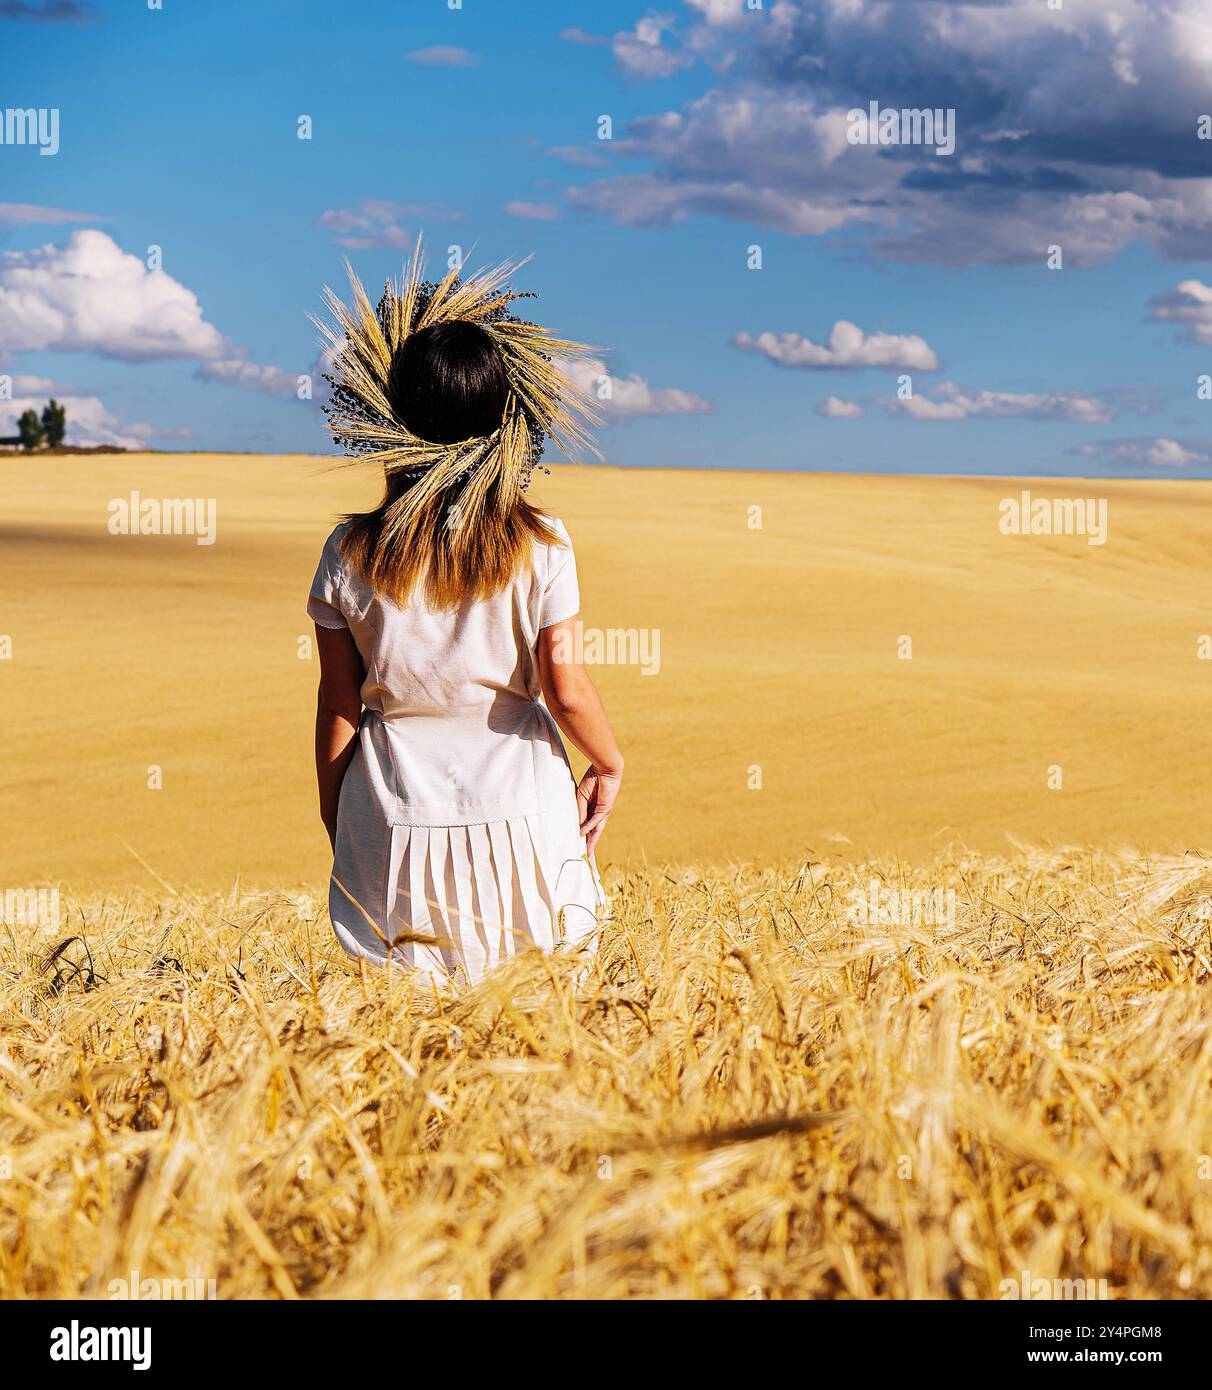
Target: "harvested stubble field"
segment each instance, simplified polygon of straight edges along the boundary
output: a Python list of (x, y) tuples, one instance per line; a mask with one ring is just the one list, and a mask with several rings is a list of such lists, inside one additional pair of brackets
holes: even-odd
[[(439, 998), (402, 975), (360, 974), (335, 948), (315, 894), (125, 897), (67, 902), (58, 932), (9, 932), (0, 952), (0, 1149), (12, 1175), (0, 1184), (0, 1292), (7, 1296), (104, 1296), (111, 1278), (215, 1279), (217, 1297), (930, 1297), (997, 1298), (1002, 1279), (1105, 1278), (1110, 1298), (1212, 1296), (1212, 955), (1208, 910), (1212, 866), (1199, 860), (1020, 852), (1003, 861), (953, 853), (912, 875), (896, 864), (805, 864), (792, 870), (644, 871), (611, 879), (616, 912), (595, 962), (526, 956), (461, 998)], [(957, 890), (954, 923), (857, 924), (847, 910), (874, 877), (887, 887)]]

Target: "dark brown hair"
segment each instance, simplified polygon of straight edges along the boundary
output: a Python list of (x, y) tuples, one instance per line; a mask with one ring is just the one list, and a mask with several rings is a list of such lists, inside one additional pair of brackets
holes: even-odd
[[(383, 499), (373, 511), (352, 517), (340, 549), (374, 589), (402, 605), (422, 581), (430, 603), (439, 608), (454, 608), (465, 600), (489, 597), (503, 590), (531, 559), (533, 542), (560, 543), (549, 519), (523, 496), (517, 478), (504, 474), (500, 449), (454, 484), (427, 493), (423, 475), (403, 470), (389, 474)], [(393, 355), (387, 382), (387, 400), (397, 421), (418, 439), (440, 445), (487, 438), (502, 428), (510, 387), (502, 355), (491, 335), (477, 324), (453, 319), (421, 330), (405, 339)], [(456, 509), (465, 508), (465, 524), (451, 525)], [(527, 430), (521, 420), (513, 428)]]

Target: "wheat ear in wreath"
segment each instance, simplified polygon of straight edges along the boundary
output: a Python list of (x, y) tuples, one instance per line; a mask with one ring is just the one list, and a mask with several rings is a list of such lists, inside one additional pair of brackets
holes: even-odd
[[(419, 508), (467, 475), (458, 511), (473, 513), (492, 491), (497, 508), (507, 509), (525, 486), (547, 436), (566, 457), (579, 448), (596, 454), (586, 428), (599, 420), (589, 398), (556, 362), (585, 357), (595, 349), (556, 336), (509, 313), (510, 303), (527, 296), (509, 289), (508, 281), (527, 261), (507, 262), (464, 278), (454, 269), (437, 283), (423, 280), (423, 254), (419, 242), (397, 283), (389, 279), (376, 310), (349, 262), (345, 262), (353, 299), (348, 306), (327, 286), (323, 298), (334, 319), (331, 325), (313, 317), (328, 349), (334, 398), (327, 410), (329, 429), (337, 443), (364, 462), (381, 463), (388, 475), (405, 470), (418, 476), (410, 492)], [(410, 335), (430, 326), (458, 320), (475, 323), (491, 335), (503, 358), (509, 390), (501, 424), (492, 434), (451, 444), (437, 444), (416, 438), (394, 417), (386, 393), (394, 353)]]

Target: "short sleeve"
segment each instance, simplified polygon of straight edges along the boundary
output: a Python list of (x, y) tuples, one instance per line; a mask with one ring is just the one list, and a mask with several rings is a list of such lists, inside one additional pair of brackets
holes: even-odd
[(313, 581), (307, 605), (307, 613), (318, 626), (330, 629), (348, 628), (349, 624), (342, 607), (343, 589), (342, 564), (338, 546), (340, 527), (326, 541)]
[(580, 608), (579, 587), (574, 552), (567, 531), (561, 522), (556, 521), (553, 525), (563, 544), (549, 546), (547, 572), (542, 594), (539, 627), (544, 628), (566, 620), (576, 615)]

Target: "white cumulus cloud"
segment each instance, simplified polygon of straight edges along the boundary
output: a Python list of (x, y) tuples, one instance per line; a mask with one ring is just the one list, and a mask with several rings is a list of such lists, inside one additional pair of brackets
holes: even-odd
[(858, 403), (844, 400), (834, 395), (830, 395), (824, 398), (816, 407), (816, 413), (826, 418), (843, 418), (847, 419), (860, 418), (863, 412)]
[(628, 75), (643, 79), (669, 77), (694, 61), (693, 55), (684, 51), (663, 46), (663, 37), (672, 27), (673, 22), (671, 16), (650, 14), (639, 20), (634, 31), (623, 31), (614, 35), (611, 45), (613, 56)]
[(296, 397), (299, 375), (271, 365), (262, 365), (243, 358), (226, 358), (205, 363), (197, 370), (197, 376), (204, 380), (243, 387), (281, 398)]
[(852, 322), (840, 320), (834, 324), (826, 344), (818, 344), (800, 334), (792, 332), (777, 334), (767, 331), (754, 336), (744, 332), (737, 333), (731, 343), (740, 350), (757, 354), (787, 368), (811, 370), (855, 370), (865, 368), (932, 371), (939, 366), (939, 358), (921, 336), (880, 333), (866, 334)]
[(1116, 409), (1105, 400), (1076, 391), (1056, 391), (1044, 393), (1018, 393), (962, 389), (950, 382), (944, 382), (934, 389), (934, 399), (919, 395), (883, 403), (889, 411), (904, 413), (917, 420), (963, 420), (971, 418), (1026, 418), (1039, 420), (1105, 423), (1115, 418)]
[(54, 398), (65, 407), (67, 416), (66, 443), (86, 447), (105, 445), (134, 449), (145, 447), (147, 439), (157, 432), (147, 423), (125, 421), (108, 409), (96, 395), (45, 378), (17, 375), (12, 380), (12, 400), (0, 400), (0, 435), (11, 437), (17, 434), (17, 420), (27, 410), (32, 409), (40, 416), (49, 399)]
[(97, 230), (75, 231), (64, 245), (0, 253), (0, 341), (8, 351), (81, 351), (132, 361), (172, 358), (214, 358), (228, 350), (222, 334), (205, 319), (196, 295), (162, 270), (149, 270), (142, 260), (125, 252), (106, 234)]
[(1088, 446), (1079, 451), (1088, 456), (1100, 458), (1105, 465), (1118, 465), (1130, 468), (1146, 467), (1165, 470), (1212, 467), (1212, 448), (1205, 442), (1201, 444), (1186, 444), (1168, 437), (1148, 437), (1136, 439), (1107, 440), (1096, 446)]
[(1212, 345), (1212, 288), (1196, 279), (1188, 279), (1149, 299), (1150, 321), (1171, 322), (1181, 325), (1178, 336), (1180, 340), (1194, 342), (1207, 346)]
[(654, 387), (636, 373), (624, 378), (611, 374), (602, 360), (588, 358), (560, 364), (568, 375), (594, 402), (608, 423), (620, 423), (626, 419), (642, 416), (709, 413), (714, 409), (711, 403), (694, 393), (677, 388)]
[(685, 0), (688, 5), (699, 12), (708, 25), (730, 25), (746, 17), (745, 0)]

